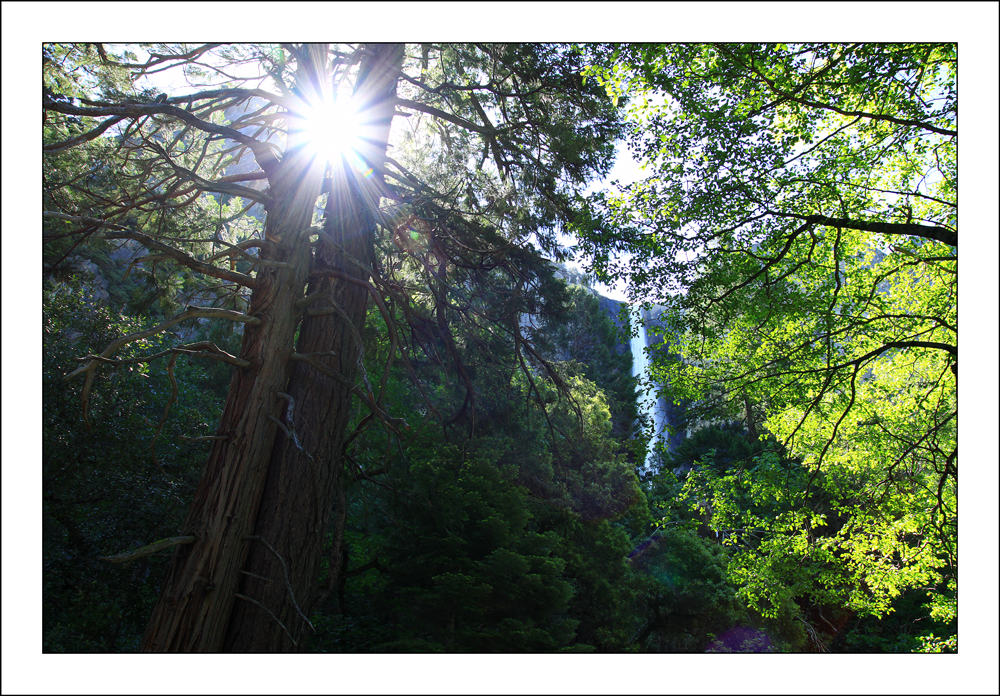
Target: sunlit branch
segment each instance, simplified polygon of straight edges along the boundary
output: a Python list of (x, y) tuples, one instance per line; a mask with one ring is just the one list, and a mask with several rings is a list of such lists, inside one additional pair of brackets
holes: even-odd
[(410, 100), (396, 98), (396, 105), (422, 112), (450, 122), (468, 130), (490, 137), (494, 135), (496, 131), (491, 128), (482, 126), (431, 106)]
[(112, 126), (127, 118), (123, 116), (109, 118), (93, 129), (81, 135), (60, 142), (43, 145), (42, 151), (52, 154), (61, 152), (88, 141), (94, 140)]
[(100, 235), (108, 239), (132, 239), (139, 242), (150, 250), (156, 251), (198, 272), (242, 285), (251, 288), (256, 286), (256, 280), (244, 274), (224, 269), (198, 260), (179, 250), (162, 243), (150, 236), (103, 220), (82, 216), (74, 216), (46, 211), (42, 217), (58, 219), (108, 227), (118, 231), (112, 232), (105, 232)]
[(87, 365), (81, 367), (66, 375), (67, 380), (83, 372), (89, 372), (96, 368), (97, 362), (102, 358), (107, 358), (119, 349), (132, 342), (153, 336), (182, 321), (193, 318), (222, 318), (237, 322), (254, 325), (261, 323), (261, 319), (233, 310), (208, 307), (195, 307), (189, 306), (186, 310), (168, 319), (162, 323), (154, 327), (127, 335), (115, 340), (97, 356), (88, 356), (89, 361)]
[(860, 221), (842, 218), (832, 218), (821, 215), (805, 215), (770, 210), (769, 214), (779, 217), (798, 219), (805, 221), (806, 225), (817, 224), (890, 235), (907, 236), (914, 236), (941, 242), (957, 248), (957, 233), (945, 227), (935, 227), (906, 223), (892, 223)]
[(165, 63), (172, 63), (177, 61), (188, 62), (223, 44), (204, 44), (184, 54), (168, 54), (150, 53), (150, 58), (145, 64), (131, 63), (125, 63), (110, 59), (107, 54), (102, 43), (95, 43), (95, 47), (103, 63), (113, 66), (140, 70), (144, 74), (152, 74), (159, 71), (150, 71), (149, 68)]
[(400, 71), (400, 77), (426, 92), (437, 95), (450, 91), (457, 92), (487, 91), (501, 98), (522, 98), (532, 96), (543, 90), (545, 86), (541, 85), (526, 92), (506, 92), (496, 89), (498, 85), (503, 84), (510, 75), (498, 80), (491, 79), (486, 84), (476, 84), (460, 85), (449, 82), (443, 82), (433, 87), (420, 80)]
[(957, 136), (957, 131), (938, 127), (925, 122), (909, 119), (903, 119), (883, 114), (877, 114), (861, 111), (849, 111), (834, 105), (817, 102), (796, 96), (795, 91), (789, 93), (778, 88), (774, 81), (761, 72), (751, 60), (749, 67), (723, 45), (718, 47), (720, 51), (726, 54), (737, 63), (743, 67), (748, 68), (765, 82), (772, 91), (784, 100), (792, 101), (809, 107), (832, 111), (845, 116), (863, 117), (868, 119), (891, 122), (898, 125), (911, 126), (948, 136)]
[[(174, 171), (195, 184), (200, 190), (220, 193), (248, 199), (266, 205), (270, 200), (268, 196), (261, 192), (254, 189), (227, 182), (221, 179), (213, 181), (203, 178), (193, 171), (175, 163), (164, 149), (154, 142), (148, 142), (149, 146), (161, 156)], [(234, 175), (241, 177), (248, 177), (244, 180), (264, 178), (264, 176)]]
[(80, 107), (70, 104), (43, 99), (43, 109), (71, 115), (86, 116), (113, 116), (136, 119), (159, 114), (171, 116), (204, 132), (222, 136), (245, 145), (252, 151), (259, 166), (270, 176), (276, 172), (277, 156), (273, 145), (247, 136), (238, 130), (204, 121), (191, 113), (167, 103), (128, 103), (105, 107)]
[[(220, 239), (212, 239), (213, 243), (229, 247), (226, 251), (219, 252), (205, 259), (205, 262), (210, 262), (226, 257), (232, 258), (237, 256), (255, 265), (274, 267), (290, 268), (291, 264), (284, 262), (265, 259), (245, 253), (244, 249), (264, 247), (271, 243), (266, 240), (248, 240), (237, 244), (233, 244)], [(136, 261), (141, 262), (146, 260), (144, 257)]]

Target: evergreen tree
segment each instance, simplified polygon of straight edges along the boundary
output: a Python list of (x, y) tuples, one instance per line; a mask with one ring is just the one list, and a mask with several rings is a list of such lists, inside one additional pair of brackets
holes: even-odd
[[(210, 345), (194, 351), (236, 366), (211, 453), (181, 535), (195, 540), (179, 547), (143, 644), (144, 650), (289, 650), (304, 647), (328, 518), (346, 484), (342, 472), (353, 396), (390, 433), (405, 433), (405, 424), (382, 408), (386, 381), (361, 369), (367, 303), (373, 297), (393, 338), (388, 360), (409, 361), (407, 346), (445, 356), (466, 394), (460, 410), (446, 419), (460, 428), (476, 423), (474, 394), (450, 327), (460, 320), (507, 335), (523, 371), (532, 348), (519, 331), (518, 316), (545, 311), (552, 274), (526, 245), (532, 238), (558, 257), (555, 232), (574, 218), (574, 191), (590, 177), (607, 171), (619, 127), (614, 108), (580, 77), (585, 58), (568, 47), (550, 45), (418, 46), (379, 45), (325, 47), (320, 45), (146, 46), (119, 55), (99, 43), (90, 49), (49, 47), (72, 73), (75, 63), (92, 63), (128, 76), (125, 82), (63, 99), (54, 90), (43, 94), (46, 157), (77, 150), (111, 163), (118, 194), (111, 199), (71, 177), (61, 177), (45, 208), (46, 240), (129, 239), (150, 251), (140, 263), (164, 262), (211, 277), (221, 292), (205, 306), (192, 305), (155, 327), (159, 332), (187, 319), (212, 317), (243, 325), (242, 344), (236, 356)], [(360, 123), (354, 149), (329, 163), (317, 147), (314, 123), (342, 83)], [(224, 197), (264, 212), (264, 228), (245, 240), (206, 224), (205, 212)], [(207, 89), (156, 96), (135, 86), (139, 77), (166, 69), (182, 70)], [(71, 374), (82, 376), (85, 414), (97, 371), (121, 346), (141, 339), (135, 333), (111, 344)], [(481, 315), (474, 296), (481, 283), (496, 284), (508, 299), (500, 316)], [(442, 158), (430, 168), (415, 155), (428, 137), (440, 139)], [(228, 71), (255, 64), (266, 79), (232, 78)], [(392, 135), (397, 108), (411, 123), (408, 134)], [(403, 161), (387, 155), (391, 136)]]

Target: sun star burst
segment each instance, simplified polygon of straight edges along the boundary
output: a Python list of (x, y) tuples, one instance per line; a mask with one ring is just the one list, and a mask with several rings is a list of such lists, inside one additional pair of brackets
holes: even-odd
[(359, 122), (358, 115), (352, 107), (349, 99), (343, 98), (319, 104), (306, 112), (305, 125), (305, 135), (319, 156), (323, 157), (329, 162), (334, 162), (342, 156), (359, 150)]

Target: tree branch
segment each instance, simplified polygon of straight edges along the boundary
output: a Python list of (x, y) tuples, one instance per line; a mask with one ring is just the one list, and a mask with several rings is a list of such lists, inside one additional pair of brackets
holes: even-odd
[(87, 365), (81, 367), (66, 375), (66, 379), (70, 379), (83, 372), (91, 372), (95, 369), (102, 358), (107, 358), (120, 348), (132, 342), (152, 336), (163, 331), (173, 325), (190, 318), (223, 318), (253, 325), (262, 323), (259, 318), (251, 316), (232, 310), (217, 308), (202, 308), (189, 306), (185, 311), (152, 328), (130, 334), (115, 340), (98, 356), (91, 357)]
[(787, 370), (767, 375), (768, 379), (783, 374), (809, 374), (825, 372), (834, 372), (849, 367), (857, 367), (871, 358), (876, 357), (892, 349), (919, 348), (927, 348), (945, 351), (956, 358), (958, 353), (957, 347), (945, 343), (926, 341), (892, 341), (857, 358), (837, 365), (806, 370)]
[(196, 259), (181, 251), (163, 243), (146, 234), (128, 229), (119, 225), (95, 218), (68, 215), (60, 213), (45, 211), (43, 217), (84, 223), (119, 230), (112, 233), (104, 232), (101, 236), (108, 239), (132, 239), (139, 242), (149, 249), (156, 251), (200, 273), (239, 284), (243, 286), (252, 288), (256, 286), (256, 280), (247, 275), (215, 266)]
[[(161, 146), (153, 142), (149, 142), (149, 146), (157, 152), (176, 173), (193, 182), (199, 190), (216, 192), (249, 199), (265, 205), (269, 202), (269, 197), (256, 189), (220, 180), (210, 180), (202, 177), (193, 171), (175, 163)], [(238, 175), (242, 177), (248, 175)]]
[(247, 368), (251, 366), (250, 362), (234, 356), (221, 349), (211, 341), (200, 341), (168, 349), (155, 354), (135, 358), (117, 359), (107, 358), (91, 354), (75, 359), (80, 362), (85, 362), (89, 360), (95, 360), (103, 364), (108, 364), (117, 366), (143, 362), (150, 362), (161, 357), (171, 354), (182, 354), (194, 357), (202, 357), (222, 361), (243, 368)]
[(57, 153), (71, 148), (82, 143), (95, 139), (113, 125), (125, 119), (120, 115), (106, 120), (93, 129), (85, 133), (70, 139), (59, 142), (47, 144), (42, 147), (43, 152), (53, 153)]
[(821, 215), (804, 215), (792, 213), (785, 213), (771, 210), (767, 213), (781, 217), (803, 220), (808, 224), (816, 224), (897, 236), (914, 236), (941, 242), (957, 248), (957, 232), (943, 227), (937, 227), (906, 223), (890, 223), (861, 221), (842, 218), (832, 218)]
[(252, 152), (259, 166), (266, 172), (269, 177), (276, 173), (278, 162), (277, 156), (269, 143), (259, 141), (235, 129), (205, 121), (187, 111), (166, 103), (143, 104), (139, 103), (128, 103), (111, 106), (89, 107), (80, 107), (67, 103), (43, 100), (43, 108), (48, 110), (70, 115), (89, 116), (111, 116), (137, 119), (145, 116), (162, 115), (171, 116), (204, 132), (219, 135), (247, 146)]
[(770, 259), (763, 267), (751, 276), (741, 283), (731, 288), (718, 297), (710, 298), (710, 302), (714, 304), (720, 302), (733, 293), (748, 286), (786, 256), (796, 239), (805, 231), (817, 223), (807, 220), (806, 222), (790, 234), (783, 249), (774, 257)]
[(163, 549), (178, 545), (190, 544), (196, 542), (196, 537), (188, 535), (163, 539), (131, 551), (118, 554), (113, 556), (99, 557), (99, 560), (104, 560), (113, 563), (121, 563), (130, 561), (153, 554)]
[(409, 100), (397, 98), (395, 101), (396, 105), (422, 112), (443, 119), (468, 130), (487, 136), (492, 137), (495, 131), (486, 127), (480, 126), (472, 122), (438, 109), (434, 107)]
[(386, 568), (379, 563), (377, 556), (374, 559), (363, 565), (355, 569), (346, 571), (343, 577), (354, 577), (362, 574), (371, 569), (375, 569), (382, 573), (388, 572)]

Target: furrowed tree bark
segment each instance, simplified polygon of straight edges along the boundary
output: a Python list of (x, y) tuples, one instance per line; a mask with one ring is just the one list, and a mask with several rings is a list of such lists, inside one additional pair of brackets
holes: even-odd
[(139, 649), (151, 652), (211, 652), (221, 650), (238, 589), (238, 583), (254, 530), (278, 426), (274, 420), (282, 414), (285, 402), (277, 395), (287, 388), (293, 341), (299, 313), (294, 304), (302, 297), (310, 266), (309, 228), (323, 181), (323, 167), (293, 134), (289, 138), (285, 157), (270, 178), (272, 201), (267, 210), (265, 237), (271, 241), (260, 250), (261, 259), (285, 262), (287, 266), (261, 265), (248, 312), (262, 323), (245, 327), (240, 357), (252, 364), (250, 368), (235, 370), (217, 434), (225, 439), (215, 440), (181, 535), (195, 535), (196, 543), (178, 548)]
[[(361, 172), (344, 157), (340, 168), (335, 166), (325, 213), (324, 235), (318, 242), (307, 294), (323, 297), (308, 307), (303, 318), (296, 352), (315, 355), (318, 361), (343, 377), (344, 381), (334, 379), (305, 362), (294, 362), (280, 419), (284, 427), (276, 436), (250, 552), (240, 577), (239, 594), (247, 598), (235, 604), (222, 650), (234, 652), (285, 652), (305, 649), (312, 628), (306, 622), (318, 593), (317, 581), (325, 533), (341, 487), (347, 483), (342, 475), (345, 433), (352, 400), (349, 384), (357, 383), (367, 391), (366, 380), (358, 380), (362, 337), (368, 299), (366, 287), (341, 279), (342, 273), (364, 281), (372, 264), (376, 211), (384, 185), (379, 175), (363, 172), (379, 168), (385, 155), (395, 100), (396, 82), (403, 56), (402, 45), (366, 45), (356, 84), (354, 100), (364, 123), (363, 168)], [(323, 273), (323, 268), (339, 269), (339, 276)], [(311, 315), (309, 309), (330, 312)]]

